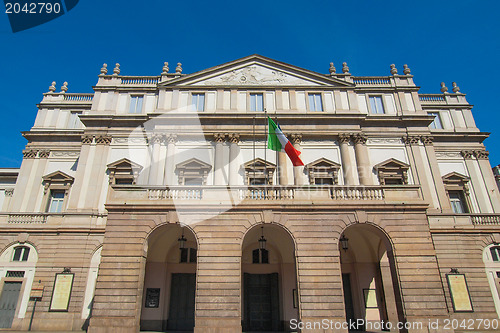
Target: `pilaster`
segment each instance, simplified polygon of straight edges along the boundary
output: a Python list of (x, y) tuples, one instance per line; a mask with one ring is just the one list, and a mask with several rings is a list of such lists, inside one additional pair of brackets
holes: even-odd
[[(303, 174), (304, 166), (294, 166), (294, 184), (297, 185), (303, 185), (304, 183), (304, 179)], [(293, 145), (296, 150), (301, 151), (301, 146), (300, 144), (302, 140), (302, 134), (292, 134), (291, 137), (292, 141), (291, 139)]]
[(238, 158), (240, 152), (240, 148), (238, 144), (240, 140), (239, 134), (233, 133), (229, 135), (230, 148), (229, 151), (229, 185), (238, 185), (238, 172), (240, 165)]
[(177, 178), (175, 175), (175, 159), (174, 159), (176, 148), (175, 146), (178, 139), (177, 135), (171, 134), (166, 137), (167, 148), (165, 164), (164, 173), (164, 184), (169, 185), (178, 185)]
[(371, 169), (372, 169), (370, 163), (369, 159), (368, 150), (366, 146), (367, 137), (363, 134), (357, 134), (353, 136), (356, 159), (359, 181), (361, 185), (373, 185), (373, 179)]
[(344, 179), (344, 185), (355, 185), (355, 178), (354, 171), (357, 169), (356, 166), (351, 165), (351, 157), (349, 151), (349, 143), (351, 138), (349, 134), (340, 134), (338, 139), (340, 147), (341, 160)]
[(215, 133), (214, 136), (215, 147), (214, 170), (214, 185), (225, 185), (226, 183), (224, 177), (224, 154), (223, 152), (226, 135), (221, 133)]

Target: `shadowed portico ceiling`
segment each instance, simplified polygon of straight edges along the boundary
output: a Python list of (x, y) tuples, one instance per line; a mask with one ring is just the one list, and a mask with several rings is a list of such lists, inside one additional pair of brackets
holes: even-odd
[(160, 87), (173, 85), (178, 86), (237, 86), (301, 86), (315, 87), (328, 86), (353, 87), (354, 85), (339, 79), (291, 65), (258, 55), (251, 55), (240, 59), (168, 81), (159, 84)]

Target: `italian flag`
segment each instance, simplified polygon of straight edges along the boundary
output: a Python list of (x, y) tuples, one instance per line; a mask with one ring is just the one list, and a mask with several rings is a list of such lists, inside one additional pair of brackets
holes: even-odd
[(288, 156), (292, 162), (293, 166), (303, 166), (304, 164), (299, 156), (301, 152), (295, 149), (293, 146), (282, 132), (280, 127), (268, 116), (269, 129), (268, 142), (268, 148), (275, 151), (284, 151)]

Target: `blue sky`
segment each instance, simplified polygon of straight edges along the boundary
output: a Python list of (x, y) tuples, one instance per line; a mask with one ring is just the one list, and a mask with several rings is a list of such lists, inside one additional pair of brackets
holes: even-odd
[(255, 53), (326, 74), (331, 60), (340, 71), (342, 61), (347, 62), (353, 75), (389, 75), (389, 65), (395, 63), (401, 74), (404, 64), (409, 64), (416, 83), (424, 93), (439, 93), (440, 82), (444, 81), (451, 91), (451, 82), (456, 81), (471, 104), (478, 127), (484, 132), (493, 132), (485, 142), (492, 165), (500, 164), (500, 132), (497, 125), (500, 121), (496, 78), (500, 73), (500, 21), (498, 17), (499, 1), (387, 1), (361, 0), (329, 1), (317, 0), (303, 1), (259, 0), (250, 2), (236, 1), (114, 1), (80, 0), (79, 4), (68, 13), (50, 22), (26, 31), (12, 33), (5, 12), (0, 13), (0, 43), (2, 50), (0, 65), (0, 131), (0, 167), (19, 167), (22, 160), (22, 151), (27, 142), (19, 132), (29, 130), (34, 122), (39, 102), (52, 81), (56, 81), (58, 91), (64, 80), (69, 82), (69, 92), (91, 92), (102, 64), (106, 62), (110, 70), (119, 61), (123, 75), (160, 75), (164, 60), (168, 61), (172, 72), (177, 62), (182, 62), (184, 73), (190, 73)]

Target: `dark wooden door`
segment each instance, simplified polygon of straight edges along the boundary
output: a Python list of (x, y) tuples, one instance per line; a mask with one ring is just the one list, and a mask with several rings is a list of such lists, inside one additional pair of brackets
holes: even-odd
[(168, 329), (175, 331), (193, 331), (195, 320), (195, 296), (196, 276), (195, 274), (181, 273), (172, 274), (170, 302), (168, 324)]
[(280, 330), (281, 323), (279, 317), (279, 300), (278, 277), (278, 273), (266, 274), (252, 274), (244, 273), (244, 294), (245, 304), (244, 322), (245, 326), (244, 330), (249, 331), (276, 331)]
[[(351, 285), (350, 280), (350, 274), (342, 274), (343, 289), (344, 295), (344, 301), (346, 316), (346, 321), (348, 324), (351, 322), (355, 321), (353, 302)], [(351, 327), (349, 324), (349, 328)]]
[(22, 283), (20, 282), (5, 282), (3, 288), (2, 293), (0, 297), (0, 328), (11, 328), (15, 313), (20, 291)]

